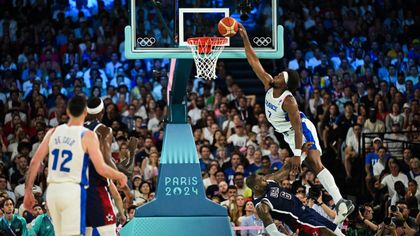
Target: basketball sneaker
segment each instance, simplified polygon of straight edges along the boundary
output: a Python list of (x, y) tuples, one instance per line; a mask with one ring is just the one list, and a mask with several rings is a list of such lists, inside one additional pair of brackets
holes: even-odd
[(334, 223), (338, 225), (340, 224), (354, 211), (355, 207), (353, 203), (349, 200), (342, 199), (338, 201), (338, 202), (335, 209), (337, 213), (337, 215), (334, 221)]

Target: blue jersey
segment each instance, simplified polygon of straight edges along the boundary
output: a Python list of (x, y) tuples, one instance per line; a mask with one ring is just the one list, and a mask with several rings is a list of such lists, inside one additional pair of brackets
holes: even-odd
[[(89, 180), (90, 186), (87, 192), (87, 198), (86, 223), (88, 227), (98, 227), (110, 225), (116, 225), (116, 220), (115, 211), (113, 206), (109, 192), (108, 185), (108, 180), (97, 172), (92, 162), (90, 162), (89, 171)], [(89, 129), (95, 132), (98, 127), (102, 125), (99, 121), (95, 120), (96, 121), (91, 121), (85, 122), (84, 126)]]
[[(106, 178), (100, 175), (99, 174), (96, 170), (92, 162), (89, 162), (89, 185), (93, 187), (98, 186), (108, 186), (108, 182)], [(85, 122), (84, 127), (85, 127), (95, 132), (97, 128), (101, 125), (104, 125), (99, 122), (100, 121), (94, 120), (96, 121), (89, 121)]]
[(256, 206), (262, 202), (266, 203), (270, 208), (273, 213), (284, 214), (291, 214), (298, 217), (304, 213), (305, 206), (301, 203), (299, 199), (292, 194), (286, 189), (281, 187), (277, 182), (270, 180), (267, 181), (268, 184), (265, 193), (260, 197), (254, 200), (254, 205)]
[(277, 219), (282, 221), (292, 228), (294, 230), (300, 226), (298, 225), (303, 225), (308, 226), (312, 228), (327, 228), (333, 231), (336, 229), (337, 225), (320, 215), (316, 211), (309, 207), (302, 204), (300, 200), (294, 195), (286, 189), (281, 187), (277, 182), (271, 180), (267, 180), (268, 184), (266, 190), (264, 194), (258, 198), (254, 199), (254, 204), (256, 207), (262, 202), (266, 204), (270, 207), (270, 213), (273, 219)]

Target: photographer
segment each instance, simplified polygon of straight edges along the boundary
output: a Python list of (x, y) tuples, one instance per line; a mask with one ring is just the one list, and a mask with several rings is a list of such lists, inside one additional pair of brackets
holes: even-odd
[(373, 211), (372, 207), (368, 204), (363, 204), (365, 205), (360, 206), (358, 212), (353, 214), (351, 215), (353, 215), (349, 228), (346, 233), (346, 235), (350, 236), (363, 235), (369, 236), (373, 236), (378, 229), (378, 226), (372, 221), (373, 217)]
[(315, 210), (317, 212), (321, 215), (333, 222), (336, 216), (336, 211), (335, 211), (331, 208), (333, 204), (332, 198), (329, 194), (324, 191), (322, 191), (321, 186), (312, 186), (309, 191), (308, 196), (308, 206)]
[(414, 218), (409, 216), (410, 210), (409, 210), (405, 201), (399, 201), (396, 205), (392, 205), (389, 209), (388, 217), (385, 218), (383, 223), (378, 231), (377, 235), (387, 235), (386, 233), (393, 235), (403, 235), (414, 236), (418, 230), (418, 226), (417, 226)]
[(414, 235), (419, 229), (417, 224), (416, 226), (415, 220), (414, 218), (409, 216), (410, 212), (410, 210), (407, 205), (408, 204), (404, 201), (398, 201), (396, 205), (397, 209), (398, 210), (393, 212), (394, 217), (392, 217), (392, 221), (394, 222), (397, 227), (397, 231), (400, 229), (402, 229), (406, 235)]

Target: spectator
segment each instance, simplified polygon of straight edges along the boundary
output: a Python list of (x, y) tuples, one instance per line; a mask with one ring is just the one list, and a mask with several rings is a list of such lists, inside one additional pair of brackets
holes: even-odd
[(352, 167), (352, 162), (354, 162), (359, 156), (360, 148), (359, 150), (361, 139), (361, 127), (358, 123), (354, 124), (353, 129), (354, 135), (352, 135), (346, 139), (346, 146), (345, 151), (344, 160), (343, 160), (346, 172), (346, 178), (351, 180), (352, 176), (352, 171), (351, 173)]
[(380, 147), (379, 146), (377, 156), (378, 158), (376, 162), (373, 166), (373, 175), (375, 178), (375, 180), (378, 180), (381, 173), (385, 170), (386, 162), (387, 164), (387, 159), (385, 155), (386, 150), (384, 146)]
[(235, 133), (228, 138), (227, 142), (232, 144), (234, 146), (240, 147), (244, 147), (246, 146), (246, 142), (248, 138), (248, 137), (245, 132), (244, 128), (242, 124), (238, 124), (240, 125), (236, 125), (235, 129)]
[(34, 219), (30, 225), (29, 231), (29, 235), (46, 236), (54, 236), (54, 229), (49, 213), (48, 208), (44, 211), (47, 211), (44, 213), (41, 207), (38, 204), (38, 208), (40, 208), (39, 215)]
[(385, 127), (384, 122), (378, 119), (377, 118), (377, 112), (375, 108), (373, 106), (369, 111), (369, 118), (365, 121), (364, 126), (364, 128), (368, 129), (369, 131), (377, 133), (381, 132), (385, 132)]
[(0, 175), (0, 192), (4, 192), (7, 193), (8, 197), (12, 199), (14, 203), (16, 200), (16, 198), (14, 192), (9, 191), (7, 188), (7, 179), (5, 175)]
[(246, 201), (245, 204), (245, 215), (242, 217), (241, 222), (241, 226), (246, 226), (244, 227), (251, 226), (259, 226), (262, 228), (259, 230), (254, 229), (256, 230), (247, 229), (241, 230), (241, 236), (254, 236), (261, 235), (264, 231), (263, 226), (263, 222), (258, 218), (254, 205), (252, 201)]
[(419, 158), (415, 157), (414, 157), (410, 159), (409, 164), (410, 167), (409, 174), (410, 179), (412, 179), (416, 181), (418, 184), (420, 181), (420, 163)]
[(245, 178), (243, 173), (237, 172), (236, 172), (233, 179), (234, 185), (236, 186), (238, 195), (242, 195), (245, 198), (251, 198), (252, 196), (252, 190), (246, 186), (245, 181), (244, 183)]
[(27, 235), (28, 233), (27, 227), (27, 223), (25, 219), (17, 214), (15, 214), (15, 204), (11, 198), (5, 198), (1, 203), (2, 210), (4, 214), (3, 219), (0, 223), (0, 232), (4, 235), (16, 235), (20, 234), (23, 235)]
[(418, 184), (416, 180), (410, 179), (408, 183), (408, 188), (405, 197), (406, 200), (412, 197), (416, 197), (414, 198), (417, 199), (417, 205), (418, 203), (417, 209), (420, 209), (420, 190), (418, 188)]
[(385, 126), (386, 124), (386, 129), (387, 131), (391, 131), (392, 124), (398, 124), (400, 127), (400, 131), (403, 127), (404, 122), (404, 118), (402, 114), (400, 113), (399, 106), (398, 104), (394, 103), (392, 106), (392, 111), (386, 117)]
[(217, 185), (218, 183), (216, 176), (216, 174), (219, 170), (219, 166), (217, 163), (213, 163), (213, 161), (208, 167), (205, 173), (205, 177), (203, 177), (203, 182), (205, 189), (212, 185)]
[(201, 146), (199, 151), (200, 153), (200, 158), (199, 162), (200, 162), (201, 171), (203, 172), (207, 170), (210, 163), (213, 158), (211, 158), (211, 154), (210, 149), (208, 146)]
[(380, 189), (387, 187), (388, 192), (390, 197), (392, 198), (396, 192), (394, 186), (397, 181), (401, 181), (404, 185), (404, 187), (408, 187), (408, 180), (407, 176), (399, 171), (399, 168), (398, 163), (394, 162), (389, 162), (390, 170), (391, 174), (384, 177), (381, 182), (377, 181), (375, 184), (375, 188)]

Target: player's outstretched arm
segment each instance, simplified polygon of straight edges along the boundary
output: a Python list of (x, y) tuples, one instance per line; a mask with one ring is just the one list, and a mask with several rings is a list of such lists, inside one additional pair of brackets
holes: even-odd
[(31, 211), (32, 207), (35, 203), (35, 199), (32, 190), (35, 179), (38, 171), (40, 167), (41, 163), (48, 154), (49, 150), (49, 141), (54, 129), (50, 129), (47, 133), (37, 150), (32, 159), (27, 173), (27, 176), (25, 184), (24, 207), (26, 209)]
[(277, 227), (274, 222), (270, 214), (270, 208), (266, 203), (262, 202), (261, 203), (257, 205), (256, 210), (257, 214), (262, 221), (266, 230), (267, 233), (271, 236), (288, 236), (278, 231)]
[(127, 177), (122, 173), (109, 167), (105, 162), (99, 146), (99, 141), (96, 134), (94, 132), (90, 131), (86, 131), (86, 132), (83, 138), (83, 144), (95, 168), (99, 174), (107, 178), (113, 179), (118, 181), (121, 186), (125, 186), (127, 183)]
[(271, 75), (266, 72), (262, 66), (259, 59), (256, 54), (250, 43), (245, 27), (240, 23), (238, 23), (239, 29), (240, 34), (243, 39), (246, 56), (249, 63), (259, 79), (261, 80), (264, 85), (264, 87), (267, 91), (269, 89), (271, 80), (273, 79)]

